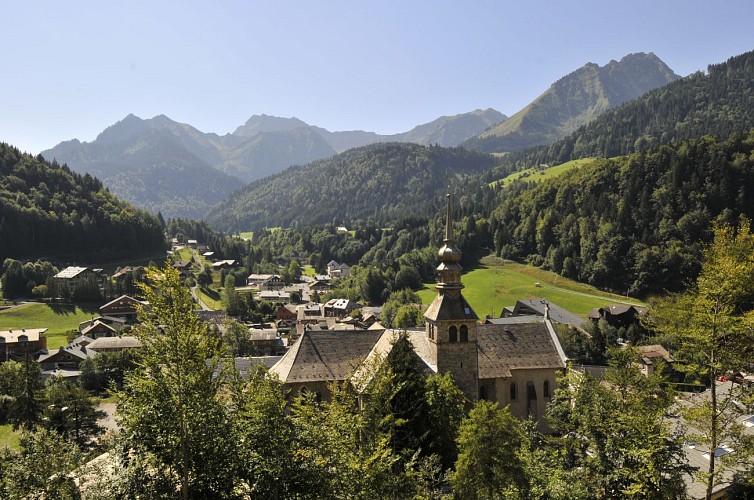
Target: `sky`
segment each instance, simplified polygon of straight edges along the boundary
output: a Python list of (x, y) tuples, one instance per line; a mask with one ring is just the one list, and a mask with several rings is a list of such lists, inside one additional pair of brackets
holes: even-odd
[(0, 140), (35, 154), (65, 140), (93, 141), (101, 131), (132, 113), (144, 119), (162, 114), (205, 132), (230, 133), (255, 113), (297, 118), (329, 130), (365, 130), (386, 134), (402, 132), (439, 117), (492, 107), (510, 116), (527, 105), (559, 78), (590, 62), (602, 65), (634, 52), (653, 52), (682, 77), (754, 48), (754, 1), (667, 0), (595, 1), (481, 0), (470, 2), (435, 0), (326, 1), (186, 0), (0, 1), (2, 71), (0, 75)]

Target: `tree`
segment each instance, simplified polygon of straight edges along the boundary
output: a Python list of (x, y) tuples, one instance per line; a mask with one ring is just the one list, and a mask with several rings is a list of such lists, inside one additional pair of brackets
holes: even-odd
[(4, 476), (1, 482), (4, 487), (0, 497), (5, 498), (38, 498), (61, 499), (76, 498), (76, 489), (69, 473), (82, 463), (82, 454), (75, 444), (66, 441), (54, 431), (43, 429), (23, 433), (20, 442), (20, 452), (7, 455), (0, 459), (0, 475)]
[(456, 441), (460, 425), (465, 415), (465, 410), (464, 406), (465, 398), (462, 392), (455, 383), (451, 373), (433, 374), (426, 378), (425, 385), (425, 393), (429, 434), (426, 441), (426, 449), (425, 453), (437, 455), (443, 468), (450, 469), (456, 462), (458, 453)]
[(140, 285), (149, 306), (139, 310), (140, 325), (135, 331), (143, 346), (138, 368), (126, 375), (123, 390), (119, 395), (118, 416), (126, 438), (127, 456), (138, 456), (154, 465), (146, 468), (145, 481), (170, 477), (177, 481), (174, 490), (180, 490), (183, 498), (224, 498), (232, 494), (236, 472), (235, 447), (236, 441), (227, 408), (222, 399), (225, 373), (219, 366), (221, 347), (219, 337), (210, 334), (206, 323), (200, 321), (194, 313), (194, 304), (188, 289), (181, 283), (179, 273), (169, 265), (162, 269), (152, 267), (147, 270), (148, 284)]
[(711, 498), (714, 486), (721, 482), (723, 473), (731, 461), (743, 462), (752, 454), (752, 443), (744, 433), (740, 418), (745, 411), (735, 402), (748, 399), (742, 385), (730, 383), (723, 392), (716, 382), (720, 376), (743, 370), (752, 353), (750, 333), (754, 320), (752, 301), (754, 297), (754, 236), (750, 232), (750, 220), (742, 219), (736, 229), (724, 223), (713, 227), (714, 241), (706, 247), (701, 271), (695, 282), (686, 292), (672, 296), (654, 306), (652, 312), (653, 326), (659, 331), (675, 338), (680, 347), (678, 356), (689, 372), (709, 382), (709, 392), (702, 397), (693, 398), (682, 410), (682, 415), (691, 428), (688, 439), (709, 450), (717, 450), (724, 445), (735, 449), (735, 456), (719, 460), (716, 452), (710, 453), (707, 470), (698, 472), (697, 479), (707, 485), (707, 499)]
[(684, 492), (683, 474), (688, 472), (682, 447), (683, 436), (667, 417), (674, 404), (673, 392), (658, 371), (646, 377), (638, 369), (639, 353), (629, 348), (614, 348), (610, 351), (610, 367), (605, 374), (604, 383), (586, 374), (572, 373), (563, 378), (548, 409), (548, 415), (554, 428), (565, 437), (561, 445), (573, 454), (573, 463), (561, 463), (560, 468), (581, 471), (580, 480), (604, 497), (676, 498)]
[(248, 328), (243, 324), (229, 318), (225, 323), (222, 335), (222, 340), (227, 350), (228, 355), (233, 357), (248, 356), (255, 352), (255, 348), (252, 344)]
[(225, 290), (224, 305), (229, 316), (240, 316), (243, 311), (243, 302), (235, 288), (235, 279), (233, 275), (228, 275), (225, 279)]
[(508, 407), (501, 408), (497, 403), (480, 399), (460, 426), (457, 442), (458, 448), (458, 459), (456, 463), (456, 469), (451, 481), (454, 491), (458, 497), (471, 499), (482, 498), (501, 498), (506, 496), (506, 492), (514, 494), (524, 488), (525, 484), (522, 464), (515, 453), (521, 443), (520, 423), (512, 415)]
[(12, 424), (14, 429), (22, 428), (27, 429), (32, 429), (38, 421), (41, 410), (41, 406), (40, 393), (43, 386), (41, 380), (41, 369), (39, 364), (30, 356), (26, 355), (23, 359), (17, 366), (15, 386), (12, 394), (13, 398), (9, 406), (8, 415), (8, 420)]
[(92, 439), (96, 437), (104, 431), (103, 427), (97, 421), (106, 414), (96, 409), (96, 404), (86, 391), (72, 382), (60, 380), (55, 380), (46, 388), (44, 399), (45, 407), (43, 411), (42, 425), (47, 428), (56, 432), (65, 439), (74, 441), (79, 447), (83, 448), (91, 444)]

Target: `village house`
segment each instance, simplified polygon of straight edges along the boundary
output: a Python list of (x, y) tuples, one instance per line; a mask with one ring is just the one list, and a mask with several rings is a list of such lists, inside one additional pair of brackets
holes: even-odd
[(347, 299), (331, 299), (323, 307), (325, 317), (329, 317), (344, 318), (350, 315), (352, 311), (358, 309), (361, 305)]
[(11, 329), (0, 332), (0, 355), (4, 361), (21, 358), (27, 355), (33, 356), (40, 351), (46, 350), (47, 346), (47, 339), (44, 334), (48, 328), (30, 329), (21, 329)]
[(231, 259), (227, 260), (221, 260), (217, 261), (212, 264), (212, 269), (214, 270), (229, 269), (234, 268), (239, 266), (238, 261)]
[(85, 337), (91, 338), (92, 340), (103, 337), (112, 337), (116, 335), (117, 331), (111, 326), (101, 321), (97, 320), (92, 323), (84, 328), (80, 331), (81, 335)]
[[(545, 408), (557, 387), (557, 379), (566, 367), (566, 358), (549, 317), (530, 318), (528, 322), (508, 324), (480, 324), (479, 318), (462, 295), (460, 251), (455, 245), (451, 233), (452, 222), (449, 201), (447, 210), (445, 238), (439, 256), (437, 295), (425, 313), (425, 329), (406, 331), (418, 358), (429, 373), (450, 373), (468, 400), (484, 399), (510, 406), (512, 414), (521, 419), (533, 418), (541, 431), (550, 431), (545, 416)], [(315, 330), (311, 327), (302, 329), (296, 342), (270, 371), (281, 380), (286, 388), (293, 390), (309, 389), (325, 399), (329, 396), (328, 382), (353, 381), (352, 377), (359, 367), (385, 358), (400, 332), (386, 329), (376, 323), (367, 330)]]
[(142, 345), (138, 338), (131, 336), (123, 336), (121, 337), (105, 337), (97, 338), (87, 346), (87, 349), (98, 353), (107, 352), (117, 352), (129, 349), (139, 349)]
[(613, 305), (592, 309), (588, 315), (589, 319), (596, 322), (603, 318), (608, 324), (617, 328), (622, 327), (627, 327), (633, 324), (638, 324), (640, 317), (645, 313), (645, 308), (638, 307), (626, 304), (615, 304)]
[(79, 332), (83, 332), (83, 330), (92, 325), (96, 322), (99, 322), (107, 325), (113, 328), (116, 333), (120, 332), (126, 324), (126, 319), (121, 317), (103, 316), (97, 316), (99, 317), (94, 317), (89, 320), (84, 321), (80, 323), (78, 328)]
[(350, 267), (346, 263), (341, 264), (336, 261), (332, 260), (327, 264), (327, 269), (328, 275), (331, 279), (345, 277), (349, 276), (350, 272)]
[(85, 284), (90, 280), (95, 280), (99, 285), (100, 276), (92, 269), (84, 267), (69, 266), (53, 276), (53, 279), (60, 288), (60, 290), (64, 290), (70, 293), (76, 286)]
[(271, 274), (250, 274), (247, 278), (247, 286), (255, 287), (259, 290), (280, 290), (286, 285), (280, 276)]
[(76, 344), (70, 344), (66, 346), (60, 346), (59, 349), (51, 351), (46, 354), (41, 355), (37, 360), (43, 371), (49, 371), (59, 369), (71, 370), (74, 371), (79, 370), (81, 363), (89, 357), (96, 355), (96, 352), (89, 350), (87, 346)]
[(285, 341), (274, 328), (253, 328), (249, 330), (251, 342), (258, 356), (282, 356), (286, 351), (287, 346)]
[(100, 307), (100, 314), (105, 317), (120, 318), (126, 320), (126, 322), (135, 322), (137, 318), (137, 307), (148, 305), (148, 302), (139, 300), (127, 295), (123, 295)]

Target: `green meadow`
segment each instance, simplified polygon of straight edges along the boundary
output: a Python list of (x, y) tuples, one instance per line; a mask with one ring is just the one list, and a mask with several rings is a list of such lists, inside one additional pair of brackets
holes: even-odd
[(542, 170), (532, 167), (512, 174), (500, 180), (491, 182), (491, 186), (500, 183), (504, 186), (516, 180), (526, 180), (532, 182), (539, 182), (552, 179), (566, 172), (575, 168), (579, 168), (592, 162), (594, 158), (587, 158), (574, 160)]
[[(493, 257), (485, 257), (478, 266), (465, 270), (462, 280), (465, 287), (463, 291), (464, 296), (480, 318), (489, 315), (499, 317), (504, 306), (513, 306), (518, 299), (543, 298), (581, 316), (585, 317), (591, 309), (611, 303), (625, 302), (641, 306), (641, 302), (626, 297), (603, 292), (591, 286), (569, 280), (554, 273), (531, 266), (504, 261)], [(428, 284), (418, 293), (423, 303), (430, 304), (436, 293), (433, 284)]]
[(65, 305), (55, 304), (29, 303), (10, 309), (0, 311), (0, 330), (28, 328), (47, 328), (46, 336), (48, 349), (54, 349), (67, 344), (66, 334), (72, 330), (78, 330), (79, 323), (100, 315), (98, 306)]
[(14, 450), (18, 450), (19, 446), (20, 438), (20, 433), (13, 431), (12, 427), (9, 423), (5, 425), (0, 425), (0, 450), (4, 448), (9, 448)]

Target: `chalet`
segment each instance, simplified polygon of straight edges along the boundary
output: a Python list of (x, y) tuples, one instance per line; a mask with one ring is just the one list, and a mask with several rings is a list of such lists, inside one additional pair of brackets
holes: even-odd
[(341, 264), (333, 260), (327, 264), (328, 275), (330, 278), (334, 278), (347, 277), (350, 273), (350, 267), (346, 263)]
[(90, 280), (95, 280), (98, 284), (101, 277), (93, 270), (86, 267), (81, 267), (69, 266), (52, 277), (61, 288), (70, 292), (78, 285), (88, 282)]
[(663, 365), (664, 373), (668, 374), (672, 373), (675, 360), (670, 354), (662, 345), (654, 344), (655, 345), (637, 346), (634, 348), (638, 350), (641, 356), (640, 367), (641, 371), (644, 375), (649, 376), (653, 374), (659, 365)]
[(145, 301), (140, 301), (127, 295), (123, 295), (100, 307), (100, 314), (104, 316), (124, 319), (128, 322), (136, 321), (137, 313), (137, 308), (149, 304)]
[(51, 351), (41, 356), (37, 360), (43, 370), (52, 370), (59, 369), (78, 370), (83, 361), (92, 356), (96, 355), (96, 352), (89, 350), (87, 346), (71, 344), (67, 346), (62, 346), (57, 350)]
[(143, 274), (146, 269), (142, 266), (126, 266), (113, 273), (112, 278), (117, 280), (125, 277), (126, 275), (135, 273), (139, 274)]
[(281, 277), (277, 275), (267, 274), (252, 274), (247, 277), (247, 286), (255, 287), (259, 290), (278, 290), (283, 288), (285, 284)]
[(213, 261), (214, 259), (215, 252), (211, 251), (205, 251), (207, 252), (202, 253), (202, 257), (203, 257), (208, 260)]
[(121, 331), (127, 322), (126, 318), (119, 317), (105, 316), (99, 316), (79, 323), (78, 331), (81, 332), (88, 327), (92, 325), (96, 322), (100, 322), (105, 324), (113, 328), (116, 332), (116, 333)]
[(235, 260), (229, 259), (231, 260), (221, 260), (217, 261), (212, 264), (212, 269), (215, 270), (228, 269), (238, 267), (239, 263)]
[(117, 331), (111, 326), (106, 323), (97, 320), (91, 324), (80, 331), (81, 335), (90, 338), (94, 340), (95, 339), (103, 337), (113, 337), (117, 335)]
[[(480, 324), (478, 317), (462, 294), (460, 251), (454, 244), (451, 234), (452, 221), (449, 202), (444, 243), (439, 252), (437, 295), (424, 314), (425, 330), (410, 330), (406, 332), (418, 359), (429, 373), (450, 373), (468, 400), (484, 399), (510, 406), (511, 412), (520, 419), (533, 418), (543, 432), (550, 430), (545, 418), (545, 406), (551, 399), (557, 387), (557, 379), (566, 367), (566, 358), (549, 317), (529, 318), (527, 322), (514, 324)], [(360, 367), (370, 365), (370, 360), (378, 361), (388, 354), (401, 332), (385, 329), (376, 323), (367, 330), (332, 330), (320, 331), (304, 328), (296, 341), (270, 372), (281, 380), (286, 388), (311, 390), (323, 397), (329, 397), (328, 382), (350, 381), (358, 392), (357, 380)]]
[(197, 248), (198, 246), (198, 241), (195, 239), (188, 239), (187, 242), (187, 246), (194, 248)]
[(253, 329), (249, 332), (252, 345), (254, 346), (256, 353), (260, 356), (280, 356), (284, 354), (286, 350), (286, 344), (275, 329)]
[(106, 337), (98, 338), (88, 345), (87, 348), (98, 353), (107, 352), (116, 352), (129, 349), (139, 349), (142, 345), (138, 338), (131, 336), (123, 336), (121, 337)]
[(350, 315), (352, 311), (359, 308), (359, 304), (356, 303), (347, 299), (331, 299), (323, 307), (325, 317), (331, 317), (344, 318)]
[(26, 355), (34, 356), (37, 352), (46, 350), (47, 346), (47, 339), (44, 334), (48, 328), (42, 328), (40, 329), (13, 329), (0, 331), (0, 355), (4, 361), (20, 358)]
[(260, 300), (264, 300), (272, 302), (290, 302), (290, 293), (283, 290), (264, 290), (259, 292), (257, 296)]
[(275, 319), (279, 321), (287, 321), (291, 323), (289, 324), (294, 324), (297, 318), (296, 305), (292, 304), (287, 304), (279, 306), (275, 314)]
[(646, 309), (627, 304), (616, 304), (612, 305), (593, 309), (588, 316), (592, 321), (598, 321), (603, 318), (610, 326), (618, 327), (627, 327), (633, 324), (638, 324), (640, 318), (644, 313)]

